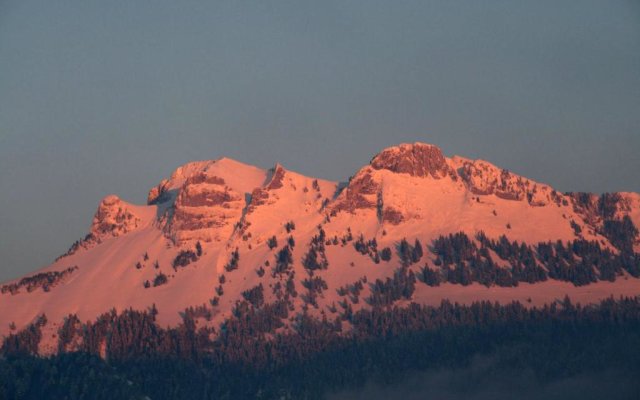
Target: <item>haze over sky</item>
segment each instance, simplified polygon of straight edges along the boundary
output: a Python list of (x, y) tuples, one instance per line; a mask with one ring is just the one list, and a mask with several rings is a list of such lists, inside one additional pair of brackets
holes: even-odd
[(148, 189), (183, 162), (226, 156), (266, 168), (278, 161), (296, 172), (343, 181), (384, 147), (402, 142), (424, 141), (440, 146), (446, 154), (480, 158), (565, 191), (640, 191), (640, 3), (636, 1), (357, 1), (62, 1), (0, 0), (0, 281), (13, 278), (46, 265), (87, 232), (100, 198), (112, 192), (131, 202), (144, 203)]

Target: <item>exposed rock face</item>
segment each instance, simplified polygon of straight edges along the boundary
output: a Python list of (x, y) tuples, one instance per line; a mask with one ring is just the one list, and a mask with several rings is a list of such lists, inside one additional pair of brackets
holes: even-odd
[(384, 222), (396, 225), (404, 221), (405, 217), (401, 211), (382, 202), (384, 197), (382, 183), (384, 179), (377, 171), (385, 170), (398, 174), (404, 174), (418, 178), (429, 178), (438, 180), (449, 177), (454, 181), (458, 179), (454, 169), (450, 167), (440, 149), (432, 145), (421, 143), (403, 144), (385, 149), (378, 154), (371, 160), (370, 165), (363, 168), (350, 180), (349, 184), (342, 192), (330, 208), (333, 216), (342, 210), (353, 214), (358, 210), (376, 209), (379, 222)]
[(223, 178), (213, 175), (209, 175), (203, 172), (191, 176), (185, 181), (185, 185), (203, 184), (202, 183), (214, 185), (220, 185), (222, 186), (226, 184)]
[(127, 233), (137, 228), (141, 221), (133, 212), (129, 210), (126, 204), (120, 200), (120, 198), (114, 195), (109, 195), (102, 200), (95, 214), (92, 224), (91, 231), (91, 235), (98, 241), (107, 237), (116, 237)]
[(359, 209), (375, 209), (377, 206), (377, 197), (381, 187), (378, 183), (374, 181), (368, 168), (363, 168), (352, 180), (339, 196), (335, 204), (331, 207), (333, 215), (340, 211), (345, 211), (352, 213)]
[(274, 168), (270, 170), (270, 178), (264, 187), (254, 189), (251, 194), (251, 199), (247, 209), (247, 213), (252, 213), (258, 207), (269, 203), (270, 193), (283, 187), (286, 171), (280, 164), (276, 164)]
[(233, 228), (233, 224), (241, 217), (244, 205), (243, 196), (225, 185), (224, 179), (214, 176), (208, 176), (204, 174), (197, 174), (187, 178), (179, 190), (174, 205), (173, 214), (165, 230), (169, 233), (176, 242), (180, 243), (192, 240), (209, 241), (222, 238), (223, 231), (227, 236)]
[(494, 194), (501, 198), (511, 200), (524, 200), (526, 193), (526, 184), (520, 177), (513, 175), (507, 170), (500, 170), (491, 164), (480, 160), (476, 161), (465, 163), (459, 172), (471, 192), (480, 195), (487, 195)]
[(413, 144), (402, 144), (398, 146), (385, 149), (374, 157), (370, 163), (371, 167), (377, 170), (384, 169), (397, 173), (404, 173), (412, 176), (423, 177), (430, 176), (435, 179), (440, 179), (447, 176), (454, 176), (453, 172), (448, 165), (444, 156), (439, 148), (432, 145), (421, 143)]
[(398, 225), (404, 220), (404, 216), (403, 215), (400, 211), (396, 210), (391, 207), (386, 207), (383, 212), (382, 217), (383, 221), (389, 223), (393, 225)]
[(199, 241), (204, 242), (228, 240), (234, 230), (234, 226), (241, 220), (246, 203), (245, 199), (252, 191), (263, 186), (267, 175), (265, 170), (226, 158), (216, 160), (191, 162), (177, 168), (168, 179), (161, 180), (160, 184), (150, 190), (147, 203), (151, 205), (158, 205), (157, 212), (158, 217), (157, 222), (167, 236), (177, 244)]
[(183, 185), (176, 200), (176, 205), (183, 207), (209, 207), (218, 205), (222, 205), (235, 199), (234, 197), (224, 185), (224, 179), (215, 176), (211, 176), (201, 173), (188, 178)]
[(527, 201), (533, 206), (544, 206), (552, 202), (556, 204), (560, 202), (562, 196), (546, 185), (542, 185), (517, 175), (513, 174), (507, 170), (498, 168), (492, 164), (481, 160), (464, 162), (458, 172), (470, 191), (475, 194), (480, 195), (489, 195), (493, 194), (502, 199), (518, 201)]
[(256, 188), (251, 194), (251, 199), (248, 208), (247, 212), (250, 213), (254, 211), (258, 207), (262, 205), (266, 204), (269, 198), (269, 192), (264, 188)]
[(267, 190), (272, 190), (281, 188), (283, 186), (283, 182), (286, 171), (279, 163), (273, 168), (272, 176), (269, 182), (266, 187)]
[(159, 184), (151, 189), (148, 194), (147, 201), (147, 205), (152, 205), (156, 204), (161, 203), (169, 199), (168, 192), (168, 185), (169, 181), (167, 179), (163, 179)]

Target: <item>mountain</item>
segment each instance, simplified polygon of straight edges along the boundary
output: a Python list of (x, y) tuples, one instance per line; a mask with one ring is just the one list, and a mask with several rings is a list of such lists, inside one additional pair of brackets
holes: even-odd
[[(188, 312), (200, 327), (209, 326), (217, 330), (243, 301), (257, 307), (284, 301), (293, 314), (305, 313), (319, 318), (368, 308), (417, 303), (434, 305), (445, 299), (467, 304), (475, 300), (516, 301), (533, 305), (549, 304), (568, 296), (585, 304), (609, 297), (640, 295), (640, 193), (564, 193), (481, 160), (445, 156), (437, 146), (415, 142), (384, 149), (343, 184), (297, 174), (278, 164), (266, 170), (226, 158), (185, 164), (149, 191), (147, 205), (133, 205), (112, 194), (100, 201), (88, 234), (47, 268), (0, 286), (0, 336), (5, 337), (38, 322), (43, 331), (38, 350), (43, 355), (59, 350), (59, 332), (70, 314), (82, 321), (92, 321), (111, 310), (153, 310), (159, 326), (178, 326)], [(63, 346), (73, 349), (73, 339)], [(287, 330), (291, 320), (280, 329)]]

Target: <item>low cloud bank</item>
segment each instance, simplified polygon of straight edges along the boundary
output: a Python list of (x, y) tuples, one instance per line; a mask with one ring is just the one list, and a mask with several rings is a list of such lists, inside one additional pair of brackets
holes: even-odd
[(549, 400), (613, 400), (640, 399), (640, 381), (636, 375), (629, 372), (610, 370), (585, 373), (562, 379), (552, 379), (541, 381), (531, 369), (507, 369), (498, 365), (495, 359), (484, 357), (475, 359), (468, 368), (443, 369), (409, 374), (399, 382), (391, 384), (382, 384), (372, 380), (360, 389), (344, 391), (328, 395), (327, 400), (423, 400), (427, 399), (448, 400), (511, 400), (515, 399), (526, 400), (542, 399)]

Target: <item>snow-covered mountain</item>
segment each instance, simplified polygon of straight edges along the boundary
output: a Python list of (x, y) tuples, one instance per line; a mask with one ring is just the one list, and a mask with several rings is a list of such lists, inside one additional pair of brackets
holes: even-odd
[[(444, 156), (438, 147), (422, 143), (404, 144), (383, 150), (344, 184), (304, 176), (277, 165), (268, 171), (227, 158), (185, 164), (149, 191), (147, 205), (135, 205), (109, 194), (98, 206), (89, 234), (51, 265), (26, 277), (3, 284), (0, 296), (0, 336), (22, 329), (44, 313), (48, 321), (40, 348), (43, 353), (55, 352), (57, 330), (67, 315), (75, 314), (85, 322), (111, 310), (156, 308), (160, 325), (177, 325), (188, 306), (207, 310), (211, 318), (199, 318), (198, 323), (216, 326), (229, 317), (236, 303), (259, 291), (266, 304), (285, 297), (293, 310), (323, 315), (377, 305), (382, 297), (384, 305), (414, 302), (434, 304), (445, 298), (461, 302), (485, 299), (540, 304), (553, 302), (567, 295), (579, 302), (591, 302), (613, 295), (640, 295), (640, 237), (636, 228), (640, 225), (640, 193), (595, 194), (558, 192), (551, 187), (517, 175), (484, 161)], [(392, 285), (403, 285), (406, 279), (412, 281), (410, 291), (397, 295), (390, 293)]]

